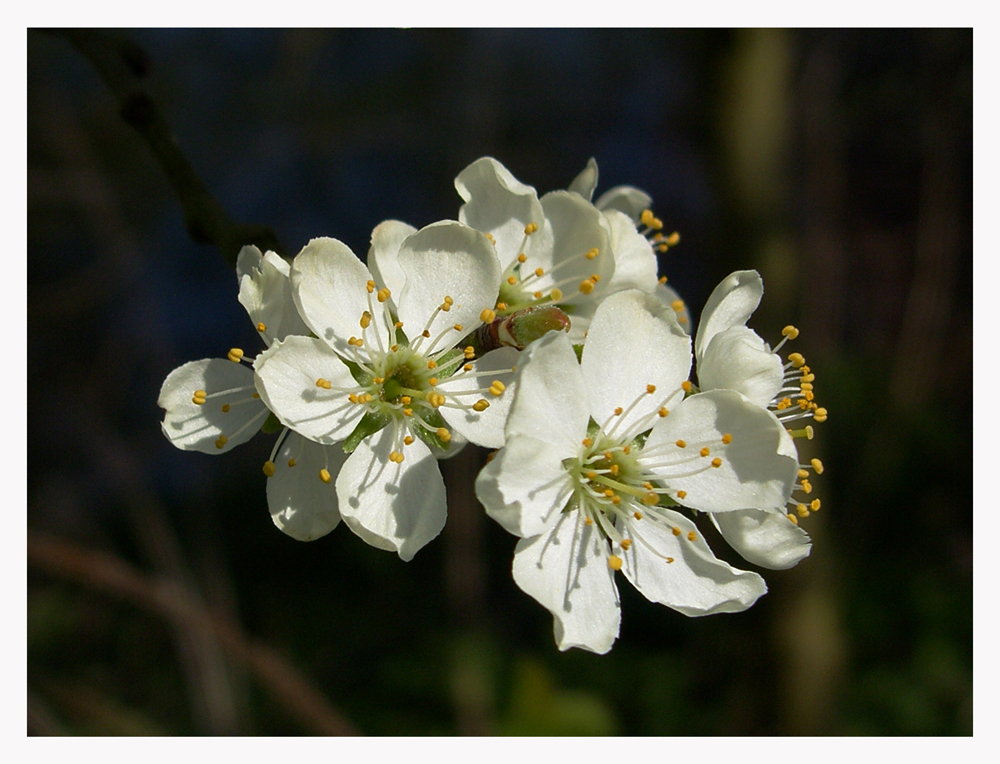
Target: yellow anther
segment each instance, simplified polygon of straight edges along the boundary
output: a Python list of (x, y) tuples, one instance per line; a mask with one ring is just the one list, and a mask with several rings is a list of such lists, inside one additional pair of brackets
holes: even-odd
[(616, 416), (620, 416), (623, 412), (623, 408), (621, 407), (616, 407), (614, 410), (614, 415)]
[(688, 321), (688, 317), (684, 315), (678, 315), (677, 317), (678, 323), (682, 324), (686, 324)]
[(485, 411), (489, 406), (489, 402), (484, 399), (481, 399), (475, 403), (474, 403), (472, 407), (474, 411), (479, 412)]
[(697, 539), (697, 535), (694, 531), (690, 531), (687, 535), (687, 537), (688, 541), (693, 542)]
[(590, 470), (586, 472), (585, 471), (585, 476), (589, 479), (587, 480), (592, 480), (596, 479), (598, 474), (596, 471)]
[(263, 464), (262, 469), (263, 473), (268, 477), (272, 477), (276, 471), (276, 467), (272, 461), (268, 460)]
[(824, 466), (820, 459), (816, 458), (812, 458), (810, 463), (814, 470), (818, 474), (822, 474), (824, 470)]
[(586, 258), (592, 260), (599, 256), (600, 250), (595, 247), (590, 250), (585, 254)]
[(669, 410), (664, 407), (660, 407), (660, 408), (657, 413), (660, 418), (666, 417), (669, 413)]
[(400, 398), (400, 403), (405, 406), (407, 406), (411, 404), (413, 399), (409, 396), (405, 396), (405, 395)]
[(649, 491), (641, 497), (641, 501), (645, 504), (649, 506), (654, 506), (659, 503), (659, 495), (653, 491)]
[[(396, 321), (393, 326), (397, 329), (401, 329), (404, 325), (402, 321)], [(394, 345), (392, 349), (394, 353), (395, 351), (398, 346)]]
[(658, 280), (659, 283), (665, 285), (668, 281), (668, 280), (667, 276), (661, 276)]
[(793, 524), (798, 525), (798, 520), (796, 516), (790, 513), (789, 512), (786, 516)]
[(408, 446), (413, 444), (412, 443), (414, 442), (414, 438), (408, 435), (403, 438), (404, 445)]
[(595, 284), (600, 281), (600, 278), (599, 274), (591, 274), (590, 279)]
[(613, 464), (609, 467), (609, 471), (611, 475), (617, 476), (620, 470), (619, 465), (617, 464)]
[(205, 391), (196, 391), (192, 398), (192, 403), (200, 406), (205, 404), (207, 400), (206, 396)]
[(375, 282), (372, 280), (368, 280), (366, 283), (366, 288), (369, 295), (375, 291)]
[(692, 385), (690, 381), (684, 381), (681, 386), (682, 390), (686, 393), (690, 393), (692, 389)]
[(223, 404), (221, 408), (221, 409), (223, 413), (227, 413), (229, 412), (231, 408), (230, 404)]
[(258, 322), (256, 326), (256, 328), (258, 332), (263, 333), (267, 331), (267, 329), (266, 324), (262, 322)]
[(665, 562), (669, 564), (674, 562), (674, 558), (672, 557), (666, 557), (665, 560)]
[(679, 536), (683, 533), (682, 532), (680, 528), (676, 526), (672, 528), (672, 532), (674, 536)]
[(609, 568), (616, 571), (621, 570), (623, 563), (622, 559), (616, 555), (613, 554), (608, 557), (608, 564)]
[(390, 289), (384, 287), (376, 293), (377, 300), (380, 302), (384, 302), (390, 298), (391, 294)]
[(454, 302), (453, 298), (447, 295), (444, 298), (443, 302), (450, 307)]
[(812, 501), (809, 506), (812, 511), (818, 511), (821, 507), (821, 501), (817, 498)]
[(435, 369), (437, 366), (436, 360), (431, 359), (427, 361), (426, 368), (430, 370)]
[(443, 442), (448, 443), (452, 438), (451, 432), (447, 428), (441, 427), (436, 429), (436, 433), (439, 439)]
[(594, 287), (594, 283), (588, 279), (581, 282), (578, 288), (581, 293), (585, 294), (589, 294), (593, 291)]
[(485, 235), (488, 239), (491, 242), (495, 244), (495, 239), (491, 234), (487, 232)]
[(717, 457), (712, 460), (711, 465), (714, 468), (720, 468), (722, 464), (722, 459)]
[(542, 298), (543, 296), (543, 292), (541, 291), (537, 291), (533, 292), (533, 298), (537, 300)]
[(781, 334), (791, 340), (796, 339), (799, 335), (799, 331), (795, 326), (789, 325), (783, 328)]
[(489, 388), (489, 392), (495, 396), (500, 396), (506, 389), (505, 385), (499, 380), (494, 380), (491, 384)]
[(731, 443), (733, 439), (733, 435), (729, 433), (725, 433), (722, 437), (722, 443), (727, 445)]
[(506, 311), (508, 306), (507, 307), (507, 303), (503, 302), (497, 302), (496, 305), (496, 309), (502, 311)]
[(473, 368), (473, 364), (469, 363), (462, 365), (462, 370), (466, 372), (470, 372)]
[(474, 347), (470, 345), (464, 348), (463, 352), (466, 359), (473, 359), (475, 356), (475, 351)]
[(320, 388), (328, 390), (331, 389), (332, 386), (330, 381), (323, 378), (316, 379), (315, 385)]
[(810, 390), (806, 390), (803, 392), (803, 396), (808, 402), (812, 402), (814, 399), (814, 393)]
[(811, 383), (807, 382), (800, 382), (800, 389), (804, 391), (811, 391), (815, 388)]
[(359, 323), (362, 329), (366, 329), (371, 324), (372, 318), (370, 312), (366, 310), (363, 313), (360, 319)]
[(797, 473), (797, 478), (802, 479), (808, 478), (809, 474), (807, 470), (803, 469), (799, 469)]
[(627, 455), (630, 453), (630, 446), (627, 445), (623, 447), (623, 453)]
[(549, 293), (549, 297), (552, 301), (557, 302), (562, 299), (563, 295), (562, 291), (557, 288), (552, 288)]
[(483, 310), (480, 314), (479, 319), (484, 323), (490, 323), (494, 321), (496, 317), (496, 313), (492, 310), (487, 308)]
[(400, 452), (392, 451), (389, 456), (389, 460), (397, 464), (401, 464), (404, 460), (404, 455)]
[(383, 377), (375, 377), (371, 380), (374, 384), (379, 385), (383, 384), (385, 380), (384, 379)]
[(675, 443), (676, 446), (680, 448), (684, 448), (688, 445), (685, 443), (687, 442), (682, 439), (678, 439)]
[(261, 398), (260, 397), (259, 393), (255, 392), (252, 394), (252, 398), (257, 399)]
[(429, 330), (427, 329), (426, 329), (421, 332), (421, 335), (425, 338), (429, 338), (431, 335)]
[(809, 410), (810, 407), (808, 399), (803, 398), (798, 401), (798, 405), (800, 409), (804, 411)]
[(446, 399), (442, 393), (432, 392), (427, 395), (427, 402), (434, 408), (438, 408), (446, 403)]
[(622, 540), (620, 545), (622, 549), (627, 551), (630, 547), (632, 543), (631, 539), (626, 538)]
[(633, 516), (636, 520), (640, 520), (644, 517), (643, 513), (639, 511), (634, 511)]
[(666, 240), (666, 244), (670, 247), (673, 247), (679, 244), (681, 238), (678, 232), (674, 232), (668, 236)]
[(799, 353), (791, 353), (788, 357), (789, 360), (795, 368), (799, 368), (803, 366), (805, 362), (804, 357)]
[(683, 500), (687, 495), (686, 491), (680, 490), (677, 493), (678, 500), (679, 499)]
[(812, 488), (811, 483), (807, 480), (802, 480), (801, 485), (801, 490), (808, 495), (812, 493)]
[(587, 526), (593, 525), (593, 521), (589, 516), (584, 519), (585, 525), (589, 525)]
[(524, 231), (526, 235), (530, 235), (538, 230), (538, 226), (536, 222), (531, 222), (525, 227)]
[(790, 398), (786, 397), (780, 400), (776, 406), (777, 410), (785, 410), (791, 406), (791, 402)]
[[(398, 344), (394, 344), (390, 347), (390, 351), (394, 353), (398, 350), (399, 346)], [(401, 327), (401, 321), (397, 326)]]
[(523, 264), (524, 263), (525, 263), (527, 259), (526, 254), (522, 253), (520, 253), (517, 258), (518, 262)]
[(357, 404), (359, 401), (358, 395), (354, 393), (350, 393), (348, 396), (349, 401), (352, 403)]
[(534, 270), (534, 275), (535, 273), (536, 277), (540, 277), (544, 275), (544, 269), (540, 267), (539, 267)]
[(663, 226), (662, 220), (658, 218), (654, 217), (651, 222), (650, 227), (655, 230), (661, 230)]
[(799, 503), (796, 507), (796, 511), (799, 517), (802, 518), (808, 517), (810, 513), (808, 507), (804, 504)]
[(349, 346), (359, 347), (363, 347), (363, 340), (352, 336), (348, 341)]
[(454, 330), (459, 331), (463, 331), (464, 328), (462, 324), (457, 323), (453, 325)]
[(709, 456), (710, 452), (710, 449), (706, 446), (707, 447), (703, 447), (700, 451), (700, 455), (701, 457), (705, 457)]
[[(806, 373), (801, 377), (800, 381), (810, 383), (815, 380), (815, 375), (810, 373)], [(807, 367), (801, 367), (804, 369)]]
[(805, 429), (806, 438), (811, 441), (814, 437), (814, 430), (811, 425), (807, 425), (804, 429)]
[(684, 300), (678, 299), (671, 302), (671, 308), (677, 313), (681, 312), (685, 309), (685, 305)]
[(427, 380), (429, 385), (433, 387), (437, 385), (439, 381), (437, 377), (431, 377)]
[(244, 351), (239, 348), (231, 348), (228, 353), (227, 356), (229, 360), (235, 363), (239, 363), (244, 355)]
[(513, 276), (508, 277), (506, 282), (510, 285), (515, 285), (518, 281), (517, 277), (512, 275)]
[(193, 397), (198, 398), (207, 398), (207, 391), (200, 389), (193, 392)]
[(294, 458), (290, 458), (287, 463), (289, 468), (296, 466), (297, 460)]
[(603, 492), (606, 497), (609, 498), (613, 497), (615, 494), (614, 490), (609, 488), (610, 489), (607, 489)]
[(641, 213), (640, 220), (643, 225), (649, 226), (653, 220), (654, 216), (651, 210), (647, 209)]
[(815, 410), (813, 418), (816, 422), (821, 423), (826, 421), (827, 417), (827, 409), (820, 407)]
[(603, 454), (604, 458), (609, 461), (613, 458), (611, 452), (606, 450)]
[(585, 447), (589, 448), (593, 443), (592, 439), (588, 437), (587, 437), (582, 440), (582, 445)]

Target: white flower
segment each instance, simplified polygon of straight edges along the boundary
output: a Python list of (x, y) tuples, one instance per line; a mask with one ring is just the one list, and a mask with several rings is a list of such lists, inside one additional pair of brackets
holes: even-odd
[(541, 305), (558, 305), (569, 314), (576, 314), (582, 305), (597, 302), (610, 292), (607, 287), (614, 274), (615, 265), (610, 246), (612, 230), (599, 210), (578, 194), (567, 191), (553, 191), (539, 199), (534, 188), (519, 182), (498, 160), (484, 156), (466, 168), (455, 178), (455, 186), (464, 202), (459, 211), (459, 221), (487, 234), (494, 243), (503, 270), (496, 310), (501, 315)]
[[(675, 290), (668, 286), (666, 277), (658, 277), (658, 263), (656, 252), (664, 253), (679, 242), (679, 235), (675, 233), (667, 236), (662, 233), (663, 224), (651, 211), (652, 198), (642, 190), (631, 186), (617, 186), (602, 194), (593, 205), (601, 212), (611, 232), (610, 245), (615, 259), (615, 271), (607, 287), (608, 294), (630, 288), (636, 288), (656, 295), (663, 303), (672, 307), (682, 327), (690, 334), (691, 328), (689, 312), (684, 302)], [(598, 184), (598, 167), (595, 159), (591, 158), (586, 167), (573, 181), (568, 188), (590, 202)], [(576, 318), (576, 330), (585, 330), (597, 306), (585, 305)]]
[[(169, 375), (162, 386), (158, 404), (166, 410), (162, 428), (165, 435), (178, 448), (212, 454), (221, 454), (247, 441), (260, 431), (270, 413), (256, 391), (253, 369), (240, 363), (245, 358), (242, 350), (233, 348), (226, 359), (205, 359), (184, 364)], [(330, 532), (341, 520), (333, 487), (324, 490), (310, 481), (304, 481), (304, 469), (292, 470), (293, 465), (340, 458), (342, 453), (311, 442), (294, 433), (284, 432), (264, 470), (268, 475), (267, 494), (270, 513), (276, 526), (298, 540), (312, 540)], [(262, 256), (255, 246), (246, 246), (239, 253), (237, 264), (240, 303), (244, 306), (266, 346), (292, 335), (304, 335), (310, 332), (299, 316), (291, 297), (288, 263), (271, 251)], [(281, 458), (276, 469), (273, 461), (280, 448)]]
[(629, 290), (609, 296), (596, 311), (579, 364), (570, 340), (561, 332), (547, 335), (524, 351), (518, 369), (518, 390), (506, 425), (507, 444), (481, 472), (476, 484), (477, 496), (494, 519), (520, 538), (512, 567), (516, 583), (554, 614), (555, 637), (560, 650), (576, 646), (600, 653), (609, 650), (619, 630), (619, 602), (613, 573), (619, 569), (645, 597), (691, 616), (744, 610), (767, 590), (763, 580), (755, 573), (740, 571), (715, 557), (682, 507), (715, 513), (760, 506), (783, 507), (795, 478), (795, 460), (778, 452), (783, 430), (773, 415), (734, 391), (722, 390), (685, 397), (691, 365), (690, 341), (671, 310), (643, 291)]
[(294, 260), (290, 273), (294, 300), (315, 337), (290, 337), (274, 345), (256, 360), (258, 392), (282, 423), (322, 445), (340, 444), (349, 453), (336, 475), (332, 465), (313, 465), (316, 481), (335, 482), (341, 513), (349, 527), (373, 546), (394, 550), (406, 561), (441, 531), (446, 519), (445, 490), (435, 456), (448, 454), (454, 433), (483, 446), (500, 447), (508, 405), (504, 390), (512, 381), (517, 350), (503, 347), (474, 360), (473, 350), (459, 343), (485, 321), (493, 321), (501, 270), (493, 247), (485, 235), (453, 221), (437, 223), (415, 232), (392, 220), (374, 231), (370, 255), (371, 271), (342, 243), (334, 239), (313, 239)]
[[(723, 389), (736, 390), (758, 405), (772, 411), (784, 425), (804, 417), (824, 422), (827, 412), (813, 401), (813, 376), (800, 354), (792, 353), (786, 363), (778, 352), (786, 341), (798, 336), (798, 330), (790, 325), (783, 330), (784, 339), (773, 349), (755, 332), (745, 325), (758, 306), (763, 294), (762, 280), (756, 271), (738, 271), (727, 277), (716, 287), (705, 306), (695, 339), (695, 352), (700, 391)], [(712, 518), (726, 540), (747, 560), (766, 568), (779, 569), (792, 567), (811, 553), (811, 542), (807, 533), (797, 526), (797, 516), (805, 517), (820, 506), (819, 499), (790, 502), (796, 513), (785, 515), (784, 508), (750, 508)], [(797, 489), (810, 495), (809, 468), (821, 472), (822, 464), (816, 459), (799, 466)], [(792, 435), (785, 431), (780, 451), (799, 461)], [(812, 438), (812, 427), (794, 433)]]

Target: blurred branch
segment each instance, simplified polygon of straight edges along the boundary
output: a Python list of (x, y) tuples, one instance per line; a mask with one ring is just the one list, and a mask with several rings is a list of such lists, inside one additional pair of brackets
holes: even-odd
[(49, 574), (131, 602), (168, 620), (184, 622), (213, 635), (233, 659), (243, 664), (280, 699), (283, 705), (301, 725), (318, 735), (355, 735), (359, 733), (284, 656), (245, 635), (236, 623), (193, 602), (174, 583), (149, 577), (113, 556), (89, 550), (46, 534), (28, 531), (28, 564)]
[(230, 264), (235, 267), (237, 255), (243, 246), (253, 243), (263, 251), (272, 250), (282, 255), (287, 254), (272, 230), (260, 225), (239, 223), (233, 220), (208, 190), (184, 155), (152, 97), (146, 91), (142, 81), (148, 73), (151, 64), (147, 55), (139, 46), (130, 41), (105, 33), (87, 29), (62, 29), (55, 32), (65, 38), (90, 62), (118, 100), (121, 118), (142, 136), (159, 162), (179, 199), (189, 235), (195, 242), (216, 244)]

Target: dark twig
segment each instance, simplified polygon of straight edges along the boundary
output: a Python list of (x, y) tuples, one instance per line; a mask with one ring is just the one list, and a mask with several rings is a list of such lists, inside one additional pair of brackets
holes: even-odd
[(216, 244), (234, 268), (237, 256), (243, 245), (254, 244), (263, 251), (272, 250), (284, 256), (286, 252), (271, 229), (259, 225), (238, 223), (232, 219), (208, 190), (182, 152), (157, 105), (144, 88), (143, 81), (149, 70), (149, 58), (141, 48), (130, 41), (105, 33), (87, 29), (67, 29), (57, 31), (87, 58), (118, 100), (121, 117), (144, 138), (163, 169), (181, 204), (188, 233), (195, 242)]
[(332, 707), (316, 687), (282, 655), (260, 642), (249, 639), (233, 621), (194, 602), (174, 583), (149, 577), (113, 556), (81, 547), (46, 534), (28, 531), (28, 560), (30, 565), (47, 573), (125, 600), (175, 622), (185, 622), (212, 635), (233, 659), (243, 664), (280, 699), (281, 703), (302, 726), (315, 733), (325, 735), (357, 735), (357, 730)]

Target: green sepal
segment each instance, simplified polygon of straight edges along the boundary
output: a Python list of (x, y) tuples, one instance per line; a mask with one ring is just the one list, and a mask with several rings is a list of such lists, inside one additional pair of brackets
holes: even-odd
[(378, 412), (368, 411), (362, 418), (352, 432), (343, 443), (343, 448), (345, 453), (352, 453), (361, 442), (361, 441), (382, 429), (391, 421), (389, 416)]
[(355, 362), (345, 359), (342, 356), (341, 359), (348, 368), (352, 376), (359, 385), (363, 387), (368, 387), (371, 383), (372, 377), (366, 372)]
[(584, 345), (582, 344), (574, 344), (573, 347), (574, 352), (575, 352), (578, 363), (582, 361), (582, 354), (584, 349)]
[(438, 374), (442, 378), (446, 378), (454, 375), (459, 368), (464, 364), (460, 363), (452, 363), (456, 358), (460, 358), (464, 360), (464, 344), (461, 348), (454, 348), (441, 356), (437, 361)]
[(279, 431), (284, 427), (273, 412), (269, 412), (268, 416), (261, 428), (261, 432), (268, 434), (274, 433)]

